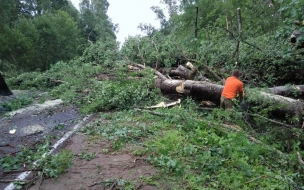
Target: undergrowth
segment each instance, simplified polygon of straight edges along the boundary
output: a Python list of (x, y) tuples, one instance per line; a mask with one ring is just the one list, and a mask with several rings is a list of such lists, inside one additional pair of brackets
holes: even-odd
[[(46, 73), (36, 73), (23, 74), (23, 78), (29, 77), (32, 81), (22, 80), (18, 77), (9, 80), (10, 84), (22, 89), (31, 88), (48, 91), (53, 98), (60, 98), (81, 108), (82, 113), (116, 110), (114, 113), (102, 113), (99, 119), (80, 130), (87, 135), (98, 138), (106, 138), (111, 141), (111, 147), (113, 151), (118, 150), (128, 143), (134, 144), (143, 148), (134, 150), (134, 154), (145, 156), (159, 171), (161, 177), (155, 177), (155, 180), (165, 179), (173, 184), (171, 189), (304, 189), (303, 166), (299, 162), (297, 155), (303, 155), (303, 135), (300, 129), (283, 128), (269, 121), (247, 115), (235, 109), (231, 112), (215, 108), (211, 111), (207, 110), (200, 110), (195, 102), (189, 98), (182, 100), (181, 107), (165, 108), (159, 108), (152, 111), (143, 109), (147, 106), (156, 104), (164, 100), (159, 89), (154, 88), (153, 72), (147, 69), (130, 73), (123, 62), (111, 67), (99, 65), (94, 63), (83, 63), (79, 58), (68, 63), (60, 62), (54, 65)], [(65, 170), (43, 170), (44, 174), (53, 177)], [(58, 163), (68, 161), (69, 156), (67, 152), (65, 155), (56, 157)], [(50, 159), (46, 159), (45, 166), (55, 168), (59, 165)], [(82, 159), (89, 160), (94, 158), (95, 154), (83, 154), (77, 155)], [(14, 168), (14, 163), (10, 164), (2, 160), (2, 166)], [(267, 109), (261, 109), (260, 113), (268, 115), (272, 108)], [(63, 164), (68, 166), (69, 162)]]
[[(159, 170), (162, 179), (167, 179), (175, 184), (171, 189), (284, 189), (303, 188), (303, 165), (300, 165), (296, 155), (297, 150), (302, 154), (304, 153), (294, 146), (289, 153), (279, 151), (278, 146), (254, 142), (249, 136), (246, 123), (242, 119), (242, 114), (237, 113), (232, 117), (228, 117), (225, 111), (216, 109), (212, 112), (202, 111), (198, 111), (192, 101), (188, 99), (182, 102), (182, 105), (191, 105), (178, 108), (178, 107), (167, 109), (162, 108), (157, 110), (140, 112), (131, 110), (105, 114), (102, 114), (99, 119), (82, 129), (82, 132), (90, 136), (98, 136), (101, 138), (108, 138), (112, 143), (113, 150), (117, 150), (123, 147), (128, 143), (139, 145), (143, 148), (134, 150), (135, 155), (147, 156), (148, 160)], [(232, 128), (231, 129), (224, 127), (225, 123), (243, 130), (238, 132)]]
[[(10, 78), (7, 81), (10, 87), (17, 89), (33, 89), (47, 91), (52, 98), (60, 98), (66, 102), (71, 103), (80, 107), (83, 113), (102, 111), (114, 109), (121, 110), (136, 106), (140, 107), (155, 101), (157, 99), (162, 99), (159, 89), (155, 89), (154, 86), (153, 71), (148, 69), (142, 72), (138, 72), (128, 73), (127, 67), (124, 67), (124, 63), (119, 63), (120, 65), (116, 68), (90, 63), (83, 63), (80, 58), (67, 63), (65, 62), (59, 62), (52, 66), (51, 69), (43, 73), (35, 72), (29, 73), (25, 73), (19, 76)], [(105, 77), (100, 79), (99, 75), (104, 75)], [(112, 76), (111, 80), (107, 77)]]

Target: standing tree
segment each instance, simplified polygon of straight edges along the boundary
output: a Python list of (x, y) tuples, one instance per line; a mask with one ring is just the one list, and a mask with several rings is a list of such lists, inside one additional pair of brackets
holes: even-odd
[(115, 32), (117, 26), (112, 23), (109, 19), (107, 15), (107, 11), (109, 6), (109, 3), (105, 0), (83, 0), (80, 4), (80, 12), (82, 20), (82, 27), (84, 31), (84, 37), (90, 42), (94, 43), (98, 40), (100, 40), (104, 41), (108, 39), (116, 39)]

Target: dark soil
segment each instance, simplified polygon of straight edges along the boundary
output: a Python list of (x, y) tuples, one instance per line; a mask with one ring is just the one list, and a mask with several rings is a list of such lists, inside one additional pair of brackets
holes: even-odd
[[(25, 146), (30, 148), (34, 150), (36, 146), (44, 142), (47, 136), (52, 141), (56, 141), (61, 138), (61, 137), (81, 120), (83, 119), (83, 116), (79, 113), (77, 108), (69, 105), (61, 104), (54, 106), (46, 107), (42, 109), (26, 109), (21, 112), (11, 116), (9, 116), (9, 112), (5, 113), (0, 116), (0, 158), (2, 158), (9, 155), (13, 156), (17, 154)], [(0, 179), (5, 180), (12, 180), (21, 173), (18, 172), (10, 173), (5, 173), (1, 167), (0, 170)], [(13, 99), (18, 97), (19, 91), (17, 92), (12, 92), (15, 94), (12, 96), (0, 96), (0, 101), (10, 101)], [(3, 189), (9, 184), (0, 182), (0, 189)]]

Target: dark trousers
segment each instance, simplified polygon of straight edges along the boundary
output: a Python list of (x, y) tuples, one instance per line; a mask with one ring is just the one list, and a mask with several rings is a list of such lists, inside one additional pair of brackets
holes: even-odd
[(232, 109), (233, 104), (232, 100), (227, 98), (223, 96), (221, 96), (220, 103), (220, 107), (224, 109)]

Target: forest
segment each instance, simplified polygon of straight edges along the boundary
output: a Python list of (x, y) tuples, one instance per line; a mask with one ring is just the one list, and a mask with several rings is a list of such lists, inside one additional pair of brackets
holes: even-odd
[[(156, 15), (161, 27), (157, 28), (148, 23), (141, 23), (138, 27), (145, 35), (131, 36), (122, 44), (115, 39), (120, 26), (112, 22), (107, 13), (110, 3), (106, 0), (82, 0), (78, 10), (67, 0), (2, 0), (0, 9), (0, 87), (6, 86), (11, 90), (23, 90), (47, 92), (53, 98), (61, 98), (64, 102), (77, 106), (82, 114), (95, 113), (102, 113), (117, 126), (106, 130), (101, 128), (101, 118), (82, 130), (91, 135), (104, 135), (112, 141), (113, 149), (120, 149), (128, 143), (134, 143), (140, 146), (136, 152), (147, 157), (148, 161), (159, 170), (161, 177), (154, 177), (155, 182), (164, 178), (174, 183), (174, 189), (304, 189), (304, 137), (303, 133), (304, 121), (304, 85), (304, 1), (292, 0), (159, 0), (168, 7), (165, 11), (157, 5), (150, 8)], [(246, 94), (243, 100), (235, 99), (233, 112), (228, 112), (219, 108), (219, 98), (223, 85), (222, 80), (230, 76), (233, 69), (237, 69), (242, 73), (240, 79), (244, 84)], [(0, 103), (0, 108), (5, 107), (10, 110), (17, 109), (32, 101), (20, 100), (21, 104), (13, 103)], [(4, 89), (0, 89), (0, 95), (9, 95)], [(152, 106), (161, 102), (168, 102), (160, 106)], [(0, 166), (6, 162), (1, 157)], [(1, 77), (6, 84), (1, 84)]]

